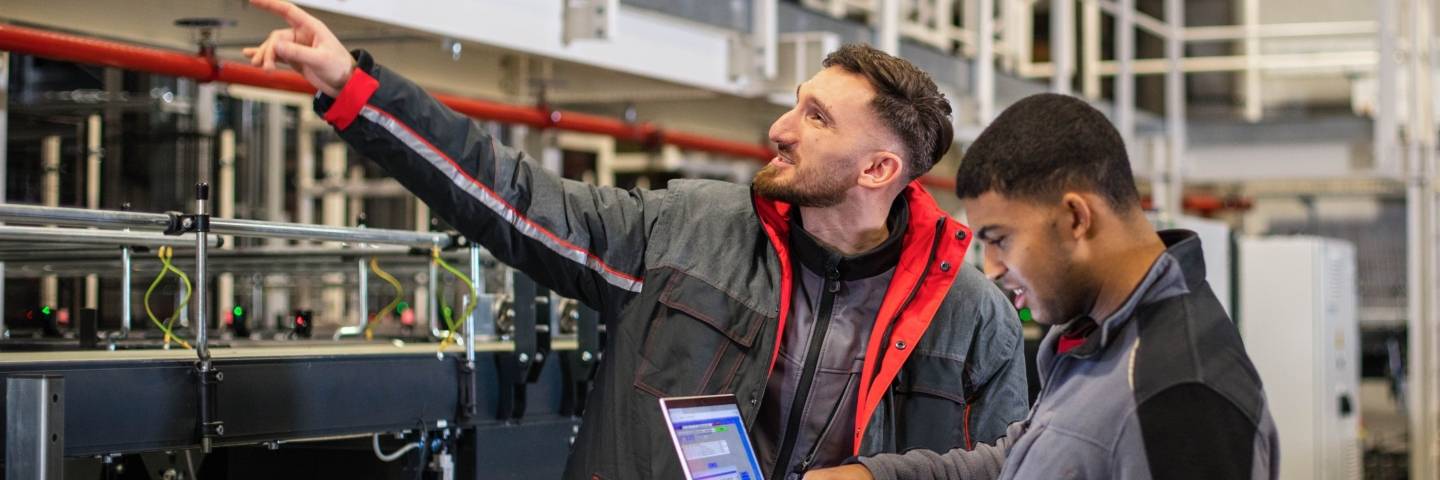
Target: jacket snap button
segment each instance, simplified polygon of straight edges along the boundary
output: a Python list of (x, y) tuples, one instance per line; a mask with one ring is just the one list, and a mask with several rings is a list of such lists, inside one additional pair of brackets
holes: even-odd
[(942, 261), (940, 265), (940, 269), (944, 272), (948, 272), (950, 269), (950, 263), (947, 261)]
[(961, 230), (957, 231), (955, 236), (957, 240), (965, 240), (967, 236), (966, 232), (964, 230)]
[(895, 348), (898, 350), (904, 350), (907, 346), (906, 342), (902, 340), (895, 342)]

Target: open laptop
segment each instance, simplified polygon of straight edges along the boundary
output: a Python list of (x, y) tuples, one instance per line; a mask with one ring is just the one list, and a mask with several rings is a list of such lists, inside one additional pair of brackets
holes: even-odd
[(660, 405), (668, 426), (670, 436), (688, 480), (763, 480), (753, 448), (749, 440), (735, 397), (731, 395), (666, 398), (660, 399)]

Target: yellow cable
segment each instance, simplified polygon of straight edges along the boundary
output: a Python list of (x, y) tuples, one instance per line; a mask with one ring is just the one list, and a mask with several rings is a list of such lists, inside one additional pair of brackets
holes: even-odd
[(367, 324), (364, 333), (366, 340), (373, 340), (373, 330), (378, 321), (386, 315), (402, 301), (404, 296), (404, 288), (400, 282), (387, 272), (379, 267), (378, 261), (378, 257), (371, 257), (369, 264), (371, 271), (391, 285), (395, 291), (395, 297), (390, 303), (375, 313)]
[[(469, 300), (462, 309), (462, 314), (459, 318), (463, 320), (470, 317), (477, 303), (478, 293), (474, 284), (468, 276), (453, 267), (443, 260), (440, 254), (441, 250), (437, 247), (432, 247), (432, 258), (435, 263), (463, 282), (470, 293)], [(445, 320), (449, 330), (439, 345), (442, 352), (452, 341), (459, 324), (453, 317), (447, 316)]]
[[(143, 304), (148, 317), (164, 334), (165, 344), (168, 346), (173, 338), (178, 344), (187, 349), (193, 348), (183, 339), (174, 335), (172, 330), (158, 319), (151, 308), (149, 300), (157, 286), (162, 282), (167, 273), (173, 269), (169, 264), (169, 259), (174, 250), (167, 246), (161, 246), (158, 255), (163, 265), (159, 274), (147, 289), (143, 297)], [(188, 303), (188, 292), (183, 302)], [(188, 279), (184, 280), (188, 287)]]
[(182, 282), (184, 287), (184, 293), (180, 303), (167, 322), (167, 327), (173, 329), (174, 324), (187, 307), (193, 292), (193, 286), (187, 274), (186, 274), (171, 263), (168, 257), (173, 257), (173, 248), (171, 248), (166, 259), (162, 260), (163, 266), (170, 271), (178, 276)]

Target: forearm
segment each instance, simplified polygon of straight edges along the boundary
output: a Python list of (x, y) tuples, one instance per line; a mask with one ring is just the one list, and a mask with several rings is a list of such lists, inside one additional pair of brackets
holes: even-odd
[(1004, 459), (1004, 448), (997, 445), (982, 444), (969, 451), (957, 448), (943, 454), (929, 450), (919, 449), (902, 454), (882, 454), (858, 459), (871, 473), (876, 480), (958, 480), (991, 479), (998, 478)]
[(375, 64), (362, 52), (356, 72), (337, 98), (319, 97), (315, 109), (327, 118), (351, 146), (378, 164), (462, 234), (486, 247), (500, 260), (520, 270), (563, 295), (580, 298), (593, 306), (609, 298), (638, 291), (652, 200), (661, 194), (596, 187), (563, 179), (539, 166), (523, 153), (500, 144), (472, 120), (448, 108), (409, 81)]

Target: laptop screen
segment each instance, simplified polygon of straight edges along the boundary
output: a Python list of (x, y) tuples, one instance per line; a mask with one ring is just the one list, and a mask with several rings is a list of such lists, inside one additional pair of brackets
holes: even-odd
[(662, 400), (672, 437), (690, 480), (763, 480), (743, 423), (740, 412), (732, 396), (725, 396)]

